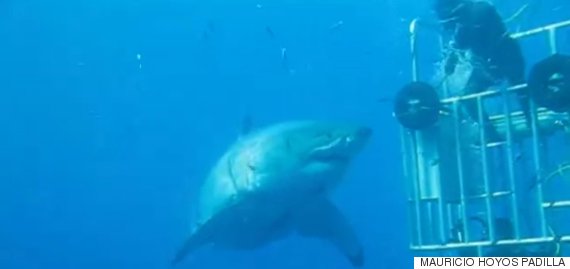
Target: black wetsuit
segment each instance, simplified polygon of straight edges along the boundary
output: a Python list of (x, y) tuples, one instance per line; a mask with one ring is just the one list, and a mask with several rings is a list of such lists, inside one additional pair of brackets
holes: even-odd
[[(474, 68), (466, 86), (465, 93), (470, 94), (486, 90), (491, 86), (502, 80), (506, 80), (511, 86), (525, 83), (525, 61), (518, 42), (510, 37), (500, 16), (494, 7), (490, 3), (482, 1), (442, 0), (437, 0), (434, 8), (444, 28), (453, 33), (453, 48), (459, 50), (470, 50), (475, 58)], [(476, 100), (472, 99), (464, 103), (467, 113), (474, 119), (478, 119), (478, 112)], [(498, 134), (488, 121), (487, 113), (483, 112), (484, 119), (487, 133), (490, 140), (499, 140)], [(521, 107), (529, 120), (528, 96), (525, 91), (520, 91)], [(456, 59), (449, 57), (446, 66), (446, 72), (452, 73), (455, 67)]]

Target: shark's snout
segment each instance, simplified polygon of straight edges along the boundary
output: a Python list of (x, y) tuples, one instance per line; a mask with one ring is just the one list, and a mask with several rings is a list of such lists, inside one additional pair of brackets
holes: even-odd
[(373, 133), (373, 132), (372, 128), (366, 126), (362, 126), (355, 129), (349, 137), (347, 137), (347, 147), (351, 149), (352, 150), (348, 150), (353, 154), (354, 154), (362, 149), (368, 142)]
[(372, 135), (373, 133), (372, 128), (366, 126), (362, 126), (355, 129), (346, 137), (348, 144), (354, 144), (352, 145), (359, 149), (366, 144)]

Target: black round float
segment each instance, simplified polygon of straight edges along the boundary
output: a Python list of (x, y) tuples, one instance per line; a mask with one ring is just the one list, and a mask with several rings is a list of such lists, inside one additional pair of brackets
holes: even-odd
[(570, 111), (570, 55), (554, 54), (539, 62), (532, 68), (529, 76), (528, 85), (531, 97), (538, 105), (552, 110), (556, 112), (566, 112)]
[(394, 106), (394, 115), (402, 126), (410, 129), (417, 130), (423, 129), (434, 125), (438, 121), (441, 108), (439, 97), (434, 87), (424, 82), (411, 82), (403, 87), (396, 95)]

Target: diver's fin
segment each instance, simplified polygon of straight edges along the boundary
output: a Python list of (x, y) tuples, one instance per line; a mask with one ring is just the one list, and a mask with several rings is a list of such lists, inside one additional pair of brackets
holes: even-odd
[(337, 207), (328, 200), (324, 199), (320, 200), (306, 207), (298, 217), (295, 223), (296, 229), (301, 236), (317, 238), (329, 241), (337, 247), (349, 260), (354, 267), (362, 267), (364, 263), (364, 256), (363, 249), (360, 242), (348, 221), (338, 209)]

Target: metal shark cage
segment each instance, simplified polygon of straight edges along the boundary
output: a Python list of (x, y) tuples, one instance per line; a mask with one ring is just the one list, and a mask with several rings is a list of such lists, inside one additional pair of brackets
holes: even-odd
[[(411, 250), (420, 252), (455, 253), (451, 255), (488, 256), (493, 249), (525, 249), (529, 250), (556, 249), (551, 255), (561, 255), (566, 244), (570, 242), (570, 179), (564, 179), (565, 173), (570, 174), (570, 112), (570, 58), (558, 53), (557, 34), (563, 28), (570, 28), (570, 20), (512, 34), (518, 40), (534, 36), (545, 36), (550, 52), (547, 58), (533, 66), (528, 83), (511, 87), (483, 89), (480, 93), (465, 95), (451, 95), (439, 92), (430, 84), (420, 80), (418, 54), (418, 30), (423, 24), (417, 18), (410, 25), (412, 72), (412, 81), (399, 92), (395, 102), (394, 115), (402, 125), (401, 132), (404, 174), (408, 192)], [(483, 110), (485, 101), (492, 99), (499, 104), (499, 111), (488, 117), (503, 139), (491, 142), (484, 128)], [(531, 119), (528, 123), (523, 112), (516, 109), (508, 100), (524, 89), (530, 89)], [(462, 104), (469, 101), (476, 102), (480, 116), (467, 125), (461, 112)], [(532, 255), (527, 252), (511, 252), (496, 254), (501, 256), (520, 255)], [(538, 256), (550, 256), (547, 252)]]

